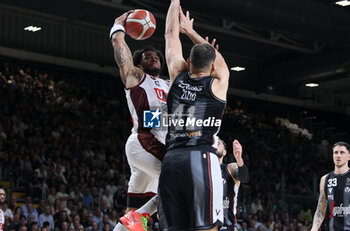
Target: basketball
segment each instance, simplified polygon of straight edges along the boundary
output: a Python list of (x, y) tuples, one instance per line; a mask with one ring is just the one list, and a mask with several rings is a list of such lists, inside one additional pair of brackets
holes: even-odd
[(139, 40), (143, 40), (149, 38), (154, 32), (156, 28), (156, 21), (153, 15), (153, 14), (146, 10), (141, 9), (137, 9), (130, 13), (127, 18), (125, 24), (125, 29), (127, 34), (134, 39)]

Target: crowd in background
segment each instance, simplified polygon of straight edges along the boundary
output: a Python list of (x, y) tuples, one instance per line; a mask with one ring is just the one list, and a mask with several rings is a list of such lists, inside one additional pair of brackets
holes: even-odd
[[(14, 181), (14, 189), (27, 193), (25, 200), (12, 195), (3, 206), (6, 217), (5, 230), (36, 231), (63, 230), (87, 230), (110, 231), (125, 211), (127, 186), (130, 172), (124, 150), (124, 146), (132, 125), (126, 102), (122, 83), (117, 77), (105, 76), (98, 74), (77, 73), (64, 75), (35, 67), (31, 68), (20, 66), (14, 62), (2, 62), (0, 68), (0, 158), (2, 169), (2, 179)], [(249, 113), (249, 106), (229, 97), (220, 136), (228, 145), (228, 152), (232, 153), (231, 142), (236, 138), (242, 143), (244, 160), (250, 170), (250, 182), (240, 186), (238, 220), (242, 230), (309, 230), (316, 201), (313, 185), (315, 180), (332, 169), (329, 146), (303, 136), (293, 134), (273, 120), (275, 116), (260, 112)], [(300, 203), (287, 203), (287, 199), (290, 195), (309, 196), (315, 200), (307, 205)], [(149, 225), (149, 230), (157, 230), (157, 220), (154, 216)], [(226, 161), (233, 161), (233, 155), (229, 154)], [(18, 206), (19, 200), (25, 204)]]

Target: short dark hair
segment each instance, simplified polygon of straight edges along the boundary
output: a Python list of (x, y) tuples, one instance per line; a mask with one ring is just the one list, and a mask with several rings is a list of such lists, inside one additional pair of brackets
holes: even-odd
[(142, 55), (144, 52), (151, 51), (155, 52), (159, 58), (161, 65), (161, 69), (160, 67), (161, 71), (164, 65), (165, 61), (163, 54), (158, 50), (157, 50), (153, 47), (145, 47), (145, 48), (138, 50), (136, 50), (133, 54), (133, 62), (135, 66), (137, 66), (141, 63)]
[(46, 220), (43, 224), (43, 227), (50, 227), (50, 223), (47, 221)]
[(207, 67), (215, 60), (216, 56), (215, 49), (210, 45), (206, 43), (202, 43), (204, 44), (197, 44), (192, 47), (190, 54), (190, 62), (192, 66), (198, 69), (203, 69)]
[(333, 149), (337, 146), (344, 146), (348, 151), (350, 154), (350, 145), (348, 143), (344, 142), (337, 142), (333, 145)]

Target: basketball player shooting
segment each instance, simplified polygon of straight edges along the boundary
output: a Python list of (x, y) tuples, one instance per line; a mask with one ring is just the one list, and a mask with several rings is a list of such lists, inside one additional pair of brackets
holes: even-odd
[(348, 165), (350, 158), (350, 144), (343, 142), (338, 142), (333, 145), (333, 153), (334, 171), (331, 172), (323, 176), (320, 181), (320, 194), (316, 211), (314, 215), (312, 228), (311, 231), (318, 231), (323, 223), (325, 217), (327, 206), (329, 210), (329, 222), (328, 227), (330, 231), (350, 230), (350, 169)]
[[(168, 83), (159, 77), (163, 63), (162, 54), (157, 50), (150, 48), (146, 48), (135, 52), (133, 57), (129, 48), (125, 41), (125, 22), (129, 14), (134, 11), (130, 11), (117, 18), (110, 32), (110, 36), (114, 51), (115, 60), (119, 68), (121, 79), (125, 86), (125, 91), (128, 105), (133, 121), (133, 125), (132, 132), (127, 141), (125, 148), (127, 158), (131, 171), (131, 176), (129, 181), (127, 199), (127, 211), (129, 216), (139, 216), (135, 219), (147, 220), (148, 217), (138, 217), (143, 214), (131, 214), (133, 209), (139, 208), (157, 194), (158, 182), (161, 166), (161, 160), (163, 159), (165, 151), (165, 138), (167, 131), (163, 129), (147, 128), (143, 127), (143, 114), (145, 110), (166, 109), (166, 96), (168, 92)], [(126, 230), (119, 222), (114, 230)], [(141, 222), (144, 227), (147, 222)], [(140, 221), (135, 225), (141, 225)]]
[[(180, 11), (180, 0), (172, 0), (167, 14), (165, 34), (166, 48), (166, 60), (170, 77), (171, 90), (167, 98), (168, 115), (173, 115), (172, 120), (176, 120), (180, 123), (169, 125), (166, 141), (167, 152), (163, 161), (159, 184), (159, 213), (161, 230), (217, 230), (223, 221), (222, 198), (222, 181), (219, 162), (215, 153), (218, 140), (217, 134), (220, 128), (223, 111), (225, 107), (229, 76), (229, 70), (221, 54), (203, 38), (192, 29), (185, 34), (196, 44), (191, 48), (189, 67), (183, 57), (181, 41), (179, 37), (180, 29), (179, 21)], [(208, 121), (208, 125), (203, 125), (203, 121)]]

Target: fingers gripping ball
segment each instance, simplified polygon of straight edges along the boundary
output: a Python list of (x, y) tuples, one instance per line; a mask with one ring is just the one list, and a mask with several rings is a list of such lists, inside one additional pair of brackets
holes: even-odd
[(138, 9), (129, 14), (126, 20), (125, 25), (125, 29), (127, 34), (131, 37), (137, 40), (143, 40), (149, 38), (154, 32), (156, 28), (156, 21), (153, 15), (153, 14), (146, 10), (140, 9)]

